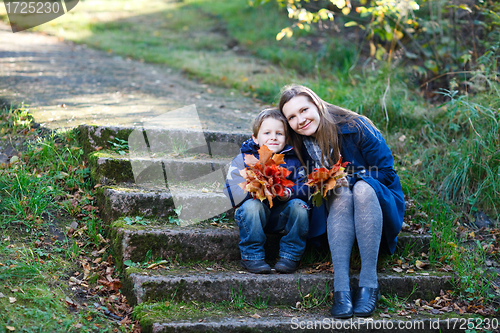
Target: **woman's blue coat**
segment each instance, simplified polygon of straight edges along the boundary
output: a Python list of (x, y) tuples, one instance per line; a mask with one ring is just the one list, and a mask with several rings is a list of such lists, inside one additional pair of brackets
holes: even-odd
[[(390, 150), (381, 134), (363, 119), (359, 118), (358, 122), (363, 132), (354, 126), (344, 125), (340, 127), (339, 143), (343, 162), (349, 162), (346, 170), (350, 176), (349, 179), (351, 191), (357, 180), (364, 180), (375, 190), (383, 213), (383, 230), (381, 246), (386, 246), (386, 250), (393, 254), (396, 247), (397, 238), (402, 226), (405, 206), (404, 197), (399, 178), (393, 167), (394, 160)], [(309, 231), (309, 239), (326, 233), (326, 218), (328, 214), (326, 204), (313, 208)], [(302, 152), (306, 164), (310, 166), (314, 164), (305, 147), (303, 145)]]

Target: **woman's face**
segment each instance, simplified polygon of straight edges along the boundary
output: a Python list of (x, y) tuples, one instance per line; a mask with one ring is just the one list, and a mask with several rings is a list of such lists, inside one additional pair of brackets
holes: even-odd
[(320, 123), (320, 116), (316, 105), (311, 102), (308, 97), (301, 95), (297, 95), (284, 104), (282, 110), (291, 128), (298, 134), (308, 136), (315, 136), (315, 135)]

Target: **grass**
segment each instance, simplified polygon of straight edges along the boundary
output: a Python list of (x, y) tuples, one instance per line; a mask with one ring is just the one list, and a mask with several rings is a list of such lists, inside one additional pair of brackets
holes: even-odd
[(177, 302), (169, 300), (165, 300), (155, 303), (142, 303), (134, 307), (134, 317), (146, 330), (151, 327), (153, 323), (158, 322), (166, 323), (171, 321), (180, 320), (196, 320), (201, 322), (208, 318), (226, 318), (233, 316), (239, 319), (246, 318), (251, 319), (251, 317), (257, 318), (271, 314), (275, 316), (281, 316), (285, 313), (290, 313), (294, 311), (287, 306), (277, 306), (258, 308), (247, 302), (243, 302), (240, 304), (236, 304), (231, 300), (212, 303), (205, 303), (193, 301), (189, 302)]
[[(498, 112), (498, 102), (490, 106), (469, 101), (465, 96), (455, 96), (448, 91), (443, 93), (452, 100), (446, 105), (446, 114), (449, 120), (449, 137), (459, 141), (459, 148), (450, 154), (453, 171), (444, 179), (441, 189), (448, 200), (470, 207), (472, 213), (476, 211), (478, 207), (484, 207), (487, 214), (494, 216), (500, 216), (500, 184), (498, 176), (500, 175), (500, 152), (498, 148), (500, 144), (500, 130)], [(457, 135), (457, 131), (464, 131), (465, 135)]]
[(352, 70), (356, 63), (358, 49), (350, 42), (329, 37), (326, 32), (315, 29), (310, 33), (298, 32), (295, 39), (275, 40), (276, 32), (291, 22), (284, 15), (276, 15), (277, 7), (271, 2), (263, 6), (248, 7), (246, 0), (212, 2), (200, 0), (192, 0), (181, 2), (115, 0), (103, 2), (87, 0), (79, 3), (75, 9), (58, 19), (35, 28), (34, 31), (44, 31), (75, 42), (82, 43), (122, 56), (170, 66), (211, 84), (219, 85), (239, 90), (242, 94), (255, 96), (267, 102), (274, 102), (282, 86), (293, 82), (307, 84), (326, 100), (344, 106), (369, 117), (383, 129), (410, 128), (423, 121), (417, 116), (427, 107), (419, 95), (407, 88), (412, 83), (405, 72), (395, 66), (388, 66), (376, 61), (369, 61), (364, 64), (358, 64), (359, 70)]
[[(96, 213), (93, 190), (81, 148), (76, 144), (73, 133), (51, 133), (33, 129), (28, 106), (22, 104), (17, 107), (11, 106), (0, 110), (1, 147), (9, 145), (18, 151), (17, 160), (0, 166), (0, 229), (3, 233), (0, 242), (0, 332), (14, 331), (31, 332), (125, 332), (131, 330), (131, 325), (121, 325), (110, 320), (101, 309), (91, 304), (100, 304), (99, 296), (108, 298), (98, 290), (104, 291), (95, 278), (79, 278), (89, 284), (87, 288), (67, 282), (76, 274), (81, 275), (81, 262), (106, 244), (102, 222)], [(93, 274), (98, 277), (98, 271)]]
[[(12, 240), (0, 239), (0, 258), (2, 265), (0, 269), (0, 283), (4, 297), (0, 298), (0, 332), (6, 332), (6, 326), (14, 327), (16, 331), (31, 332), (91, 332), (100, 327), (107, 332), (112, 332), (112, 327), (105, 316), (89, 307), (71, 310), (65, 302), (66, 298), (75, 300), (75, 296), (64, 291), (63, 283), (59, 282), (65, 275), (61, 269), (68, 270), (75, 269), (74, 264), (69, 263), (56, 255), (52, 258), (43, 260), (40, 255), (32, 250), (36, 248), (29, 236), (24, 238), (23, 243), (13, 244)], [(13, 245), (9, 249), (8, 245)]]
[(407, 296), (403, 298), (402, 298), (397, 295), (393, 294), (385, 295), (381, 297), (380, 305), (388, 307), (388, 311), (394, 312), (398, 309), (402, 309), (408, 301), (414, 292), (416, 291), (417, 287), (418, 286), (414, 285), (412, 293)]
[(309, 310), (317, 307), (324, 306), (327, 302), (332, 300), (333, 294), (328, 285), (326, 284), (323, 292), (319, 291), (316, 285), (312, 288), (309, 294), (303, 295), (300, 288), (300, 281), (297, 281), (297, 287), (301, 296), (302, 300), (296, 303), (295, 309), (300, 310)]

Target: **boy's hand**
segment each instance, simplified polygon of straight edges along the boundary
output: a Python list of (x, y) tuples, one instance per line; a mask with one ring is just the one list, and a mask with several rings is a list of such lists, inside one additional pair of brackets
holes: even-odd
[(283, 196), (278, 196), (278, 199), (282, 201), (286, 201), (290, 199), (292, 195), (292, 190), (289, 188), (285, 188), (283, 191)]

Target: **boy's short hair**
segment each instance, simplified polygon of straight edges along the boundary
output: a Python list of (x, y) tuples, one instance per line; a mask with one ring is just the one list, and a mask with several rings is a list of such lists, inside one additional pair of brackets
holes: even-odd
[(262, 124), (265, 119), (270, 118), (278, 120), (282, 122), (284, 127), (285, 133), (285, 138), (288, 138), (288, 123), (286, 119), (282, 113), (276, 108), (269, 108), (261, 111), (253, 121), (252, 124), (252, 128), (253, 134), (256, 138), (258, 135), (259, 130)]

